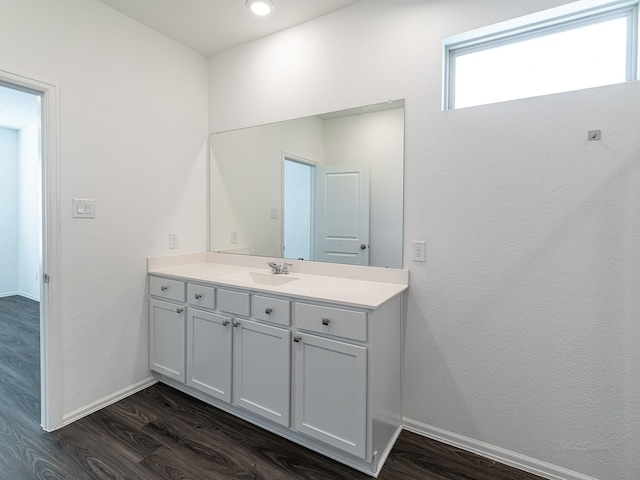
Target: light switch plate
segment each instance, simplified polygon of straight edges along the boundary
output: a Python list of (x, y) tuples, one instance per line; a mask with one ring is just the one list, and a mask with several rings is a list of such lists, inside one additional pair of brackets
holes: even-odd
[(91, 219), (95, 218), (95, 199), (90, 199), (72, 198), (72, 218), (78, 218)]

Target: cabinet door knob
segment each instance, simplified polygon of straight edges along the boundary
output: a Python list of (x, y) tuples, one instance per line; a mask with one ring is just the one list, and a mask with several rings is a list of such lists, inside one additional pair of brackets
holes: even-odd
[(236, 320), (233, 321), (233, 326), (237, 328), (240, 324), (240, 322)]
[(294, 336), (293, 339), (294, 342), (299, 343), (302, 339), (302, 337), (300, 336)]
[(270, 314), (271, 314), (273, 310), (271, 309), (273, 308), (266, 308), (265, 310), (265, 314), (269, 315)]
[(226, 327), (227, 326), (229, 325), (229, 320), (223, 320), (222, 323), (222, 325)]
[(164, 285), (163, 284), (160, 288), (163, 293), (165, 291), (168, 290), (169, 287)]
[(194, 295), (196, 300), (198, 300), (202, 298), (202, 294), (198, 293), (194, 293), (196, 294)]
[(322, 324), (326, 326), (329, 325), (330, 321), (330, 319), (328, 318), (322, 318)]
[(176, 309), (177, 314), (178, 313), (179, 314), (183, 313), (184, 309), (185, 308), (179, 307)]

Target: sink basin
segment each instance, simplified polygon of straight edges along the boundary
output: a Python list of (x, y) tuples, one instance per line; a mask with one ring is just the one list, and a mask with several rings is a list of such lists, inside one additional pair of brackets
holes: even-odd
[(242, 273), (233, 274), (225, 276), (224, 278), (233, 281), (255, 284), (277, 286), (289, 283), (300, 279), (299, 278), (287, 275), (279, 275), (267, 273), (255, 272), (240, 272)]

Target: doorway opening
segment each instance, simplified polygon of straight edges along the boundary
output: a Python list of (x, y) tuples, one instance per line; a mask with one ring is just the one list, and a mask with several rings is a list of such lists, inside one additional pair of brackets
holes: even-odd
[(17, 409), (26, 403), (29, 407), (26, 412), (33, 422), (38, 422), (37, 413), (41, 403), (40, 345), (42, 254), (42, 202), (41, 121), (41, 94), (0, 85), (0, 329), (2, 333), (0, 337), (0, 370), (8, 383), (3, 390), (3, 405)]
[(314, 216), (315, 164), (310, 161), (292, 155), (284, 154), (284, 184), (283, 239), (283, 257), (289, 259), (314, 260)]
[(33, 392), (40, 414), (40, 425), (49, 432), (62, 426), (61, 335), (59, 323), (59, 202), (57, 106), (57, 86), (48, 83), (0, 70), (0, 294), (0, 298), (13, 299), (12, 308), (24, 308), (25, 318), (19, 313), (10, 313), (20, 327), (20, 320), (30, 317), (34, 323), (31, 344), (23, 347), (31, 349), (31, 357), (39, 351), (39, 358), (31, 369), (39, 390)]

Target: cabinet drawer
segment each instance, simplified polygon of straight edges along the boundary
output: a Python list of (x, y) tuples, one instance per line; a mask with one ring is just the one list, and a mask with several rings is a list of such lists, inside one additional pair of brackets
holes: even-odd
[(212, 287), (188, 283), (187, 288), (187, 301), (190, 305), (197, 306), (209, 309), (215, 309), (215, 289)]
[(362, 312), (302, 303), (295, 303), (294, 309), (295, 315), (295, 326), (301, 329), (362, 341), (367, 341), (367, 322), (366, 313)]
[(217, 309), (232, 314), (244, 316), (249, 316), (250, 310), (250, 298), (248, 293), (239, 292), (222, 289), (218, 289), (217, 294)]
[(169, 300), (180, 302), (185, 302), (185, 283), (181, 281), (168, 279), (159, 277), (151, 276), (150, 279), (150, 294), (153, 296)]
[(253, 294), (251, 302), (253, 318), (278, 324), (288, 326), (290, 325), (290, 301), (255, 295)]

